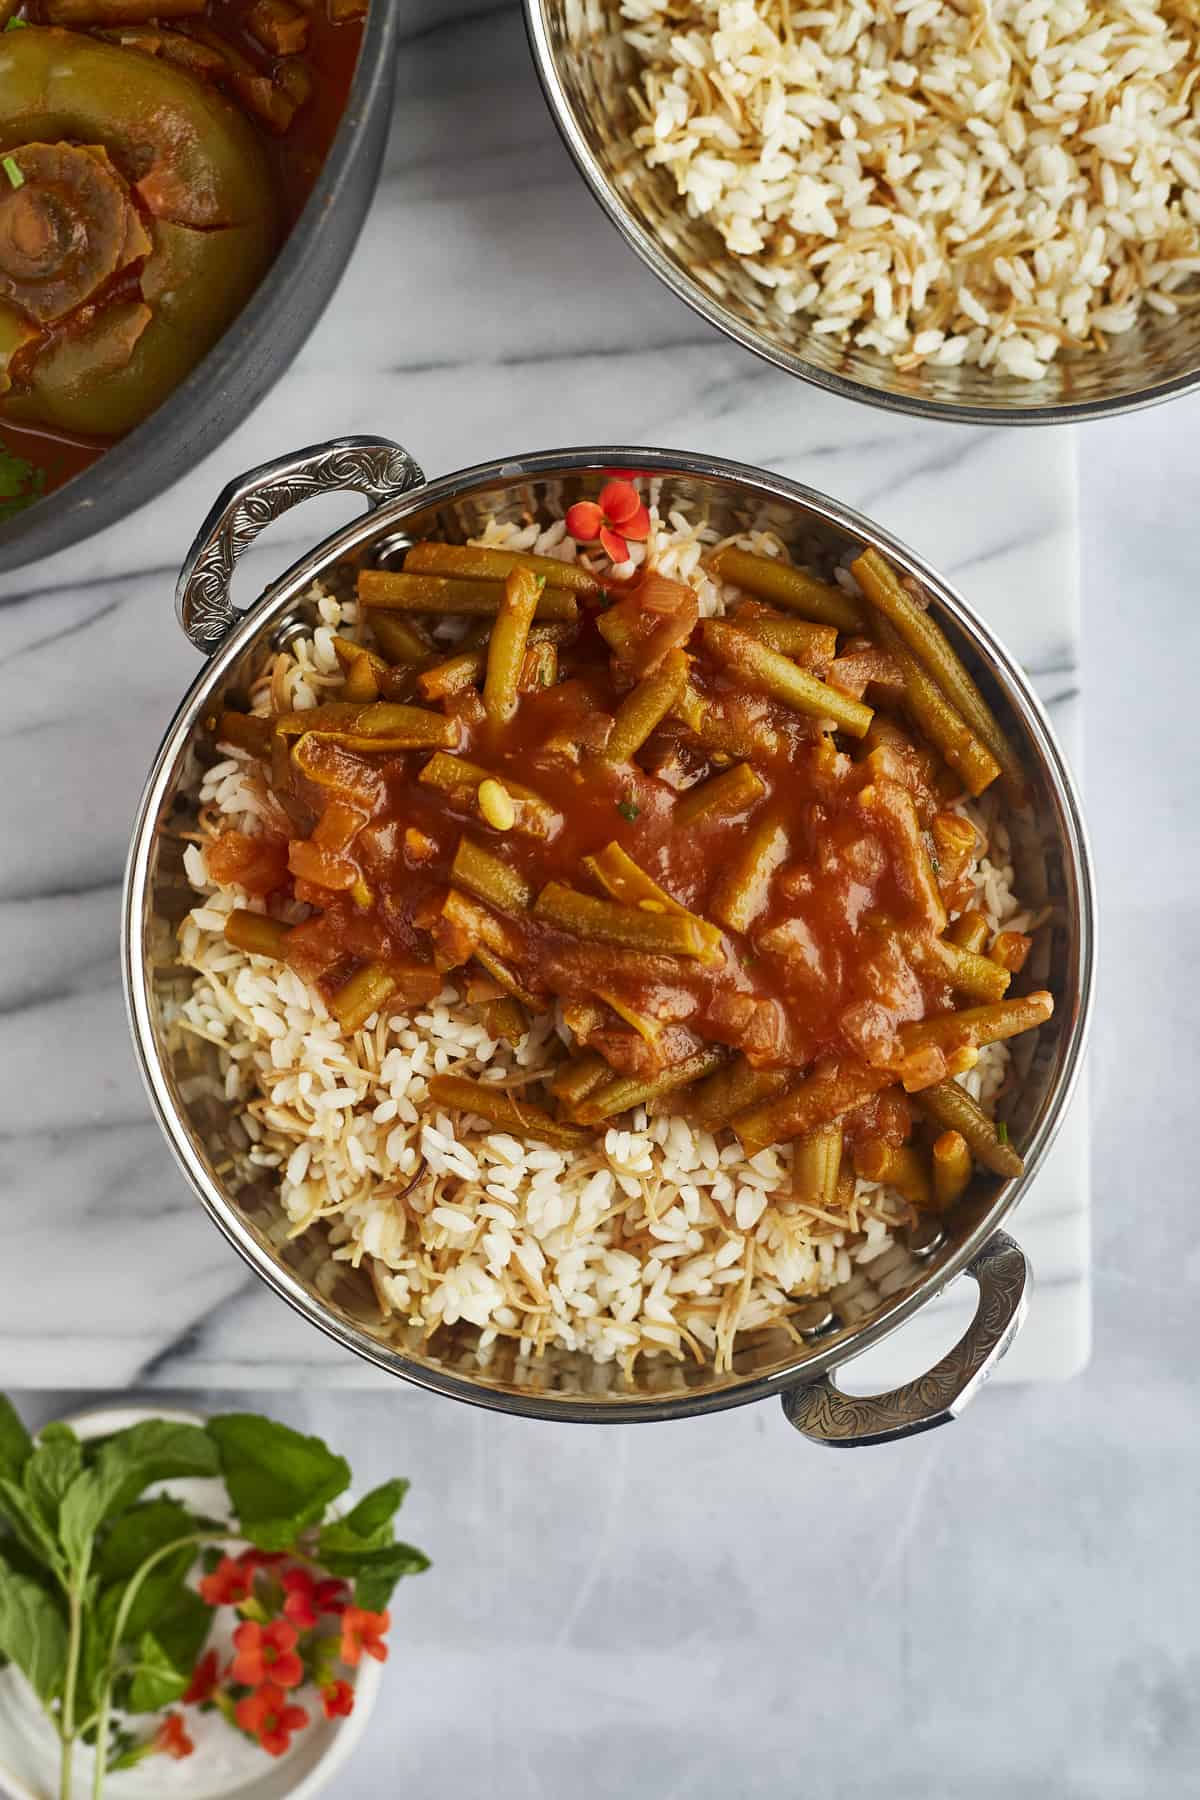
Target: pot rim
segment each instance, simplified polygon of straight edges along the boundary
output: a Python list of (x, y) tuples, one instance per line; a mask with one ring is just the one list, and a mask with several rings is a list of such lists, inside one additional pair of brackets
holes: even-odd
[(560, 137), (594, 199), (628, 246), (679, 299), (723, 334), (769, 364), (798, 379), (849, 400), (874, 406), (887, 412), (950, 423), (1024, 428), (1079, 423), (1137, 412), (1195, 390), (1200, 384), (1200, 365), (1185, 374), (1152, 383), (1132, 394), (1039, 406), (941, 402), (871, 384), (813, 364), (740, 319), (663, 252), (656, 237), (633, 216), (588, 143), (563, 85), (546, 23), (545, 0), (522, 0), (527, 37), (546, 103)]
[[(1093, 863), (1077, 789), (1040, 700), (1014, 658), (953, 586), (897, 537), (862, 514), (803, 484), (725, 458), (626, 445), (574, 448), (494, 459), (413, 487), (322, 540), (268, 588), (199, 671), (167, 728), (138, 805), (122, 895), (121, 956), (124, 993), (138, 1063), (156, 1115), (180, 1167), (214, 1222), (252, 1268), (305, 1319), (376, 1367), (421, 1387), (495, 1411), (560, 1421), (619, 1423), (682, 1417), (732, 1408), (808, 1385), (845, 1364), (896, 1330), (959, 1275), (1026, 1194), (1060, 1128), (1080, 1073), (1094, 1000), (1096, 901)], [(494, 1390), (465, 1376), (420, 1365), (324, 1309), (258, 1241), (207, 1175), (179, 1123), (155, 1048), (143, 938), (150, 854), (163, 795), (178, 756), (192, 738), (208, 698), (231, 666), (331, 563), (392, 531), (411, 513), (456, 500), (499, 479), (511, 485), (543, 476), (615, 469), (732, 481), (761, 498), (799, 507), (877, 548), (919, 581), (956, 622), (1005, 686), (1006, 696), (1031, 736), (1064, 823), (1063, 848), (1079, 904), (1073, 920), (1079, 979), (1069, 1031), (1039, 1130), (1026, 1151), (1026, 1173), (1000, 1194), (948, 1259), (854, 1335), (806, 1357), (802, 1369), (788, 1368), (705, 1392), (662, 1398), (592, 1401)]]
[[(364, 224), (376, 183), (373, 178), (360, 206), (349, 194), (359, 173), (361, 147), (378, 112), (391, 109), (399, 14), (396, 0), (371, 0), (352, 82), (336, 132), (313, 189), (258, 287), (212, 348), (158, 408), (105, 452), (97, 462), (0, 528), (0, 574), (31, 564), (127, 518), (173, 485), (198, 457), (191, 451), (164, 484), (158, 480), (156, 449), (201, 436), (199, 456), (208, 455), (216, 441), (203, 442), (203, 435), (214, 430), (229, 395), (250, 389), (249, 403), (235, 402), (226, 423), (225, 436), (248, 418), (286, 370), (286, 360), (256, 379), (246, 372), (278, 332), (277, 314), (284, 293), (301, 290), (321, 222), (331, 217), (358, 215), (344, 254), (348, 263)], [(98, 517), (105, 493), (128, 483), (129, 500), (113, 518)], [(295, 351), (307, 340), (336, 289), (340, 274), (307, 321)]]

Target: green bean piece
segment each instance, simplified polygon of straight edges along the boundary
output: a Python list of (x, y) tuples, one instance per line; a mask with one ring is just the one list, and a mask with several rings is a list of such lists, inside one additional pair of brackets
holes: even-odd
[(504, 586), (502, 603), (489, 639), (483, 693), (484, 710), (494, 725), (511, 721), (517, 710), (519, 683), (529, 629), (532, 624), (544, 580), (527, 569), (516, 567), (508, 576)]
[(734, 818), (747, 811), (766, 793), (766, 786), (759, 775), (746, 763), (742, 762), (710, 778), (684, 794), (676, 803), (674, 816), (678, 826), (689, 829), (701, 820), (715, 817)]
[(452, 880), (479, 899), (505, 913), (519, 915), (527, 911), (533, 896), (531, 884), (514, 868), (464, 835), (457, 848), (451, 870)]
[(256, 757), (270, 757), (274, 725), (270, 718), (227, 710), (220, 715), (216, 726), (215, 737), (218, 744), (227, 744), (244, 750)]
[(550, 924), (590, 942), (657, 954), (687, 956), (705, 960), (711, 958), (711, 945), (692, 916), (672, 911), (655, 912), (595, 898), (554, 880), (543, 888), (534, 905), (534, 914)]
[(927, 671), (908, 649), (900, 635), (885, 617), (879, 615), (875, 621), (875, 630), (880, 643), (895, 657), (904, 678), (904, 703), (917, 726), (959, 777), (972, 797), (978, 797), (1001, 773), (1000, 765), (989, 749), (977, 739)]
[(781, 814), (772, 811), (752, 828), (730, 866), (718, 881), (709, 908), (715, 918), (728, 929), (745, 933), (767, 904), (771, 879), (790, 853), (789, 827)]
[[(438, 576), (403, 572), (364, 570), (359, 573), (357, 590), (360, 603), (368, 609), (372, 622), (384, 609), (403, 614), (413, 613), (452, 617), (498, 617), (503, 602), (504, 588), (499, 581), (444, 579)], [(538, 597), (536, 616), (541, 621), (573, 622), (579, 617), (576, 595), (562, 587), (544, 587)]]
[(354, 727), (364, 709), (362, 704), (357, 702), (331, 701), (322, 703), (315, 707), (278, 715), (274, 721), (274, 731), (284, 738), (304, 735), (314, 731), (323, 732)]
[(991, 1004), (960, 1009), (902, 1025), (898, 1033), (901, 1048), (907, 1054), (927, 1046), (950, 1052), (966, 1047), (976, 1048), (1017, 1035), (1046, 1023), (1055, 1011), (1053, 997), (1049, 992), (1040, 991)]
[(477, 648), (461, 652), (423, 672), (417, 677), (417, 686), (424, 700), (434, 702), (450, 697), (478, 683), (483, 676), (486, 666), (487, 654), (485, 649)]
[(549, 1083), (550, 1092), (569, 1109), (574, 1109), (610, 1077), (611, 1067), (603, 1056), (595, 1052), (584, 1052), (565, 1061)]
[(993, 1172), (1007, 1178), (1017, 1178), (1025, 1172), (1022, 1159), (1010, 1145), (1002, 1140), (994, 1122), (966, 1090), (957, 1081), (947, 1080), (920, 1091), (914, 1097), (915, 1103), (923, 1114), (944, 1131), (956, 1131), (965, 1141), (975, 1159)]
[(778, 651), (807, 665), (827, 666), (835, 658), (837, 647), (837, 629), (830, 625), (816, 624), (797, 617), (778, 617), (762, 616), (746, 618), (735, 615), (728, 621), (741, 630)]
[(566, 1149), (576, 1149), (590, 1142), (589, 1132), (553, 1119), (545, 1112), (497, 1086), (451, 1075), (440, 1074), (430, 1077), (429, 1097), (436, 1106), (475, 1115), (514, 1135)]
[(852, 1061), (843, 1062), (832, 1074), (809, 1076), (767, 1104), (755, 1105), (735, 1116), (730, 1124), (749, 1155), (775, 1144), (800, 1137), (825, 1124), (831, 1123), (896, 1081), (895, 1072)]
[(972, 1161), (970, 1151), (964, 1138), (958, 1131), (947, 1131), (938, 1136), (932, 1145), (931, 1162), (935, 1200), (940, 1210), (946, 1211), (957, 1202), (969, 1184), (972, 1172)]
[(807, 618), (843, 631), (854, 631), (861, 628), (860, 612), (853, 599), (839, 589), (782, 560), (760, 556), (726, 545), (713, 556), (710, 566), (719, 578)]
[(678, 700), (688, 680), (689, 660), (681, 650), (672, 650), (659, 669), (639, 682), (621, 703), (615, 715), (613, 728), (602, 754), (606, 762), (630, 761)]
[(776, 1097), (789, 1086), (792, 1078), (786, 1071), (756, 1070), (740, 1054), (698, 1085), (688, 1097), (687, 1115), (701, 1127), (714, 1132), (727, 1126), (734, 1116), (752, 1106)]
[(836, 1204), (843, 1152), (843, 1128), (840, 1120), (834, 1120), (813, 1130), (797, 1141), (793, 1150), (792, 1198), (807, 1206), (828, 1211)]
[(503, 583), (516, 567), (543, 577), (549, 586), (568, 589), (581, 595), (597, 595), (602, 591), (600, 581), (582, 566), (543, 556), (480, 546), (424, 542), (412, 546), (405, 558), (404, 571)]
[(787, 657), (729, 623), (709, 619), (700, 626), (705, 647), (725, 665), (734, 671), (747, 686), (767, 694), (809, 717), (829, 721), (856, 738), (864, 737), (873, 716), (872, 709), (801, 669)]
[(583, 867), (615, 899), (627, 906), (640, 907), (648, 911), (670, 911), (690, 920), (708, 942), (711, 954), (706, 960), (719, 960), (721, 956), (721, 934), (718, 928), (689, 910), (653, 880), (617, 842), (613, 841), (594, 856), (583, 858)]
[(397, 987), (397, 978), (383, 962), (369, 962), (357, 971), (338, 989), (329, 1002), (330, 1010), (345, 1031), (354, 1032), (364, 1025), (367, 1019), (383, 1007)]
[(360, 752), (380, 752), (413, 749), (453, 748), (459, 740), (460, 729), (457, 721), (424, 708), (377, 700), (366, 705), (359, 702), (326, 702), (316, 707), (278, 716), (274, 730), (284, 738), (303, 735), (333, 742)]
[(592, 1093), (577, 1109), (577, 1115), (584, 1124), (596, 1124), (638, 1106), (649, 1104), (705, 1078), (721, 1065), (726, 1052), (711, 1045), (651, 1077), (621, 1077), (608, 1083)]
[(529, 1028), (528, 1020), (522, 1008), (514, 998), (507, 996), (486, 1002), (484, 1006), (484, 1025), (490, 1037), (516, 1045), (527, 1035)]
[[(418, 688), (425, 699), (435, 701), (451, 696), (480, 681), (486, 669), (488, 640), (493, 628), (490, 619), (481, 619), (467, 636), (479, 641), (463, 641), (455, 655), (425, 671), (418, 678)], [(538, 687), (553, 685), (557, 675), (557, 657), (554, 653), (555, 647), (569, 641), (575, 629), (566, 623), (534, 624), (528, 633), (528, 647), (522, 668), (520, 684), (521, 691), (535, 691)]]
[(855, 1171), (865, 1179), (895, 1188), (917, 1210), (929, 1208), (933, 1198), (931, 1173), (921, 1155), (911, 1146), (894, 1146), (879, 1138), (867, 1139), (857, 1148), (854, 1159)]
[(948, 941), (965, 950), (981, 955), (990, 933), (988, 919), (982, 912), (972, 909), (962, 913), (950, 924), (946, 934)]
[(939, 949), (951, 981), (956, 991), (982, 1002), (995, 1002), (1004, 998), (1011, 983), (1011, 972), (995, 961), (946, 940), (941, 940)]
[(532, 1012), (546, 1011), (546, 1003), (524, 986), (506, 963), (494, 954), (492, 949), (476, 945), (473, 949), (473, 957), (491, 978), (526, 1009)]
[(231, 912), (226, 919), (223, 936), (228, 944), (244, 952), (280, 960), (285, 958), (291, 928), (273, 918), (246, 909), (238, 908)]
[(438, 753), (429, 758), (419, 773), (419, 781), (455, 797), (455, 803), (478, 813), (478, 791), (481, 784), (491, 781), (501, 784), (517, 805), (513, 829), (535, 837), (547, 838), (561, 821), (561, 816), (551, 804), (532, 790), (511, 779), (506, 772), (495, 772), (461, 758)]
[(927, 671), (973, 735), (990, 751), (1005, 776), (1006, 784), (1018, 798), (1024, 793), (1024, 776), (1020, 761), (985, 699), (934, 618), (911, 597), (890, 565), (874, 549), (867, 549), (852, 565), (852, 570), (873, 609), (886, 618)]
[(385, 657), (394, 665), (414, 665), (425, 661), (431, 653), (431, 643), (415, 620), (377, 609), (370, 614), (369, 625), (376, 642)]
[(523, 657), (518, 680), (519, 693), (533, 693), (555, 685), (558, 679), (558, 652), (555, 644), (534, 641), (531, 631), (528, 644)]

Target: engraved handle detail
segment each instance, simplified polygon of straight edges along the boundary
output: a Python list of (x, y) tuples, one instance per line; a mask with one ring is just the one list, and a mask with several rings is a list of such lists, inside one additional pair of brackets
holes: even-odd
[(784, 1411), (790, 1422), (810, 1440), (832, 1447), (855, 1447), (898, 1440), (942, 1425), (957, 1417), (984, 1384), (1013, 1341), (1025, 1318), (1033, 1274), (1020, 1246), (1004, 1232), (996, 1232), (965, 1270), (978, 1283), (978, 1306), (971, 1324), (954, 1348), (927, 1374), (889, 1393), (862, 1397), (848, 1395), (835, 1385), (834, 1374), (791, 1389), (781, 1397)]
[(314, 496), (338, 490), (359, 491), (373, 509), (425, 482), (422, 470), (406, 450), (390, 440), (365, 436), (339, 439), (313, 446), (250, 470), (230, 483), (219, 497), (195, 539), (182, 568), (175, 593), (178, 622), (197, 649), (208, 656), (219, 648), (241, 617), (231, 600), (230, 584), (237, 559), (265, 527), (293, 507)]

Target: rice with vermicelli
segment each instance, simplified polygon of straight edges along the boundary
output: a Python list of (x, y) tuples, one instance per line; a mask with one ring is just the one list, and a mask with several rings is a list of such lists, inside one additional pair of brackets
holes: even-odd
[[(539, 1015), (517, 1047), (488, 1036), (482, 1007), (468, 1004), (451, 981), (431, 1004), (370, 1018), (362, 1030), (345, 1035), (317, 992), (284, 965), (234, 949), (222, 936), (227, 916), (246, 896), (209, 880), (204, 845), (229, 827), (253, 834), (276, 809), (261, 764), (231, 749), (203, 776), (197, 832), (185, 855), (188, 878), (204, 898), (180, 927), (180, 953), (196, 980), (174, 1023), (216, 1046), (225, 1098), (239, 1108), (248, 1138), (244, 1169), (278, 1178), (281, 1214), (292, 1236), (323, 1225), (330, 1262), (367, 1266), (382, 1308), (402, 1326), (429, 1334), (463, 1320), (477, 1329), (480, 1361), (505, 1337), (527, 1356), (553, 1345), (630, 1365), (639, 1354), (692, 1355), (726, 1369), (737, 1334), (787, 1322), (799, 1299), (848, 1285), (865, 1270), (885, 1292), (895, 1230), (913, 1217), (901, 1195), (860, 1179), (844, 1212), (801, 1205), (790, 1194), (791, 1146), (752, 1155), (677, 1116), (633, 1113), (582, 1154), (522, 1141), (479, 1120), (447, 1116), (428, 1101), (429, 1077), (450, 1072), (501, 1083), (519, 1095), (562, 1053), (557, 1014)], [(259, 712), (311, 708), (343, 681), (332, 637), (356, 632), (357, 607), (314, 589), (314, 630), (268, 661), (252, 697)], [(694, 582), (705, 614), (722, 611), (729, 594), (700, 563), (717, 534), (676, 513), (661, 522), (655, 511), (648, 555), (659, 570)], [(1029, 924), (1013, 896), (1006, 835), (990, 801), (969, 814), (991, 844), (974, 871), (974, 902), (995, 930)], [(572, 559), (576, 548), (559, 522), (548, 530), (492, 524), (481, 541)], [(1009, 1054), (1001, 1043), (988, 1046), (963, 1082), (988, 1104), (1004, 1080)], [(759, 552), (779, 553), (776, 541), (759, 533), (738, 542)]]
[(815, 331), (882, 353), (902, 369), (977, 364), (1017, 378), (1039, 379), (1065, 346), (1096, 346), (1134, 326), (1142, 309), (1169, 316), (1194, 303), (1200, 251), (1200, 15), (1191, 0), (851, 0), (835, 6), (790, 9), (765, 0), (619, 0), (626, 38), (640, 60), (636, 142), (652, 165), (668, 168), (691, 215), (708, 220), (784, 315), (809, 315)]

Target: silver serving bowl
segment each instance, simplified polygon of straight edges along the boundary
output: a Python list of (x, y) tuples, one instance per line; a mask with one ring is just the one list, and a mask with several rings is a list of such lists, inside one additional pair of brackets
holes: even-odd
[(716, 229), (689, 216), (668, 168), (649, 169), (631, 139), (640, 120), (629, 97), (637, 82), (637, 58), (621, 38), (619, 0), (524, 0), (527, 29), (540, 79), (557, 127), (593, 194), (626, 241), (674, 292), (722, 332), (787, 372), (835, 393), (900, 412), (976, 424), (1062, 424), (1134, 410), (1184, 393), (1200, 382), (1200, 309), (1185, 311), (1171, 319), (1152, 314), (1104, 351), (1073, 352), (1058, 359), (1043, 380), (1033, 383), (966, 366), (901, 372), (878, 353), (840, 344), (814, 332), (805, 317), (778, 313), (770, 295), (726, 249)]
[[(951, 587), (887, 532), (812, 490), (749, 467), (688, 454), (624, 447), (560, 451), (491, 463), (429, 483), (405, 451), (380, 439), (354, 439), (318, 446), (252, 472), (223, 493), (192, 548), (177, 590), (181, 623), (207, 660), (165, 736), (145, 790), (133, 834), (123, 907), (123, 960), (131, 1025), (151, 1100), (177, 1159), (207, 1211), (253, 1269), (303, 1316), (376, 1366), (435, 1391), (514, 1413), (586, 1421), (654, 1419), (712, 1410), (777, 1394), (798, 1428), (829, 1443), (869, 1442), (927, 1428), (957, 1413), (1011, 1340), (1023, 1316), (1029, 1273), (1020, 1249), (999, 1228), (1033, 1181), (1060, 1122), (1080, 1064), (1092, 991), (1094, 892), (1085, 836), (1071, 779), (1041, 707), (1015, 662)], [(702, 511), (721, 532), (772, 528), (800, 561), (825, 572), (848, 551), (870, 544), (922, 583), (934, 613), (985, 690), (1030, 772), (1031, 805), (1009, 819), (1019, 887), (1030, 904), (1051, 909), (1023, 981), (1053, 991), (1057, 1010), (1048, 1025), (1013, 1042), (1018, 1078), (1008, 1118), (1027, 1161), (1023, 1179), (1006, 1183), (982, 1172), (951, 1213), (929, 1221), (843, 1290), (799, 1313), (803, 1347), (775, 1328), (740, 1339), (731, 1373), (671, 1362), (641, 1362), (633, 1387), (612, 1367), (563, 1351), (524, 1364), (501, 1345), (486, 1370), (475, 1363), (472, 1330), (456, 1327), (423, 1344), (416, 1333), (383, 1320), (367, 1274), (331, 1262), (318, 1231), (287, 1241), (272, 1181), (247, 1174), (240, 1112), (226, 1101), (207, 1046), (173, 1028), (171, 1015), (191, 983), (174, 959), (175, 926), (195, 901), (183, 871), (179, 826), (191, 810), (205, 758), (214, 754), (203, 724), (312, 613), (304, 595), (314, 579), (344, 587), (361, 565), (384, 564), (417, 536), (463, 540), (488, 517), (549, 519), (582, 494), (594, 495), (601, 471), (633, 467), (659, 482), (660, 504)], [(965, 1270), (980, 1284), (979, 1311), (961, 1342), (932, 1372), (889, 1396), (852, 1400), (833, 1385), (832, 1372), (903, 1323)], [(267, 523), (301, 499), (336, 488), (356, 489), (370, 500), (366, 515), (314, 547), (239, 616), (228, 595), (236, 555)]]

